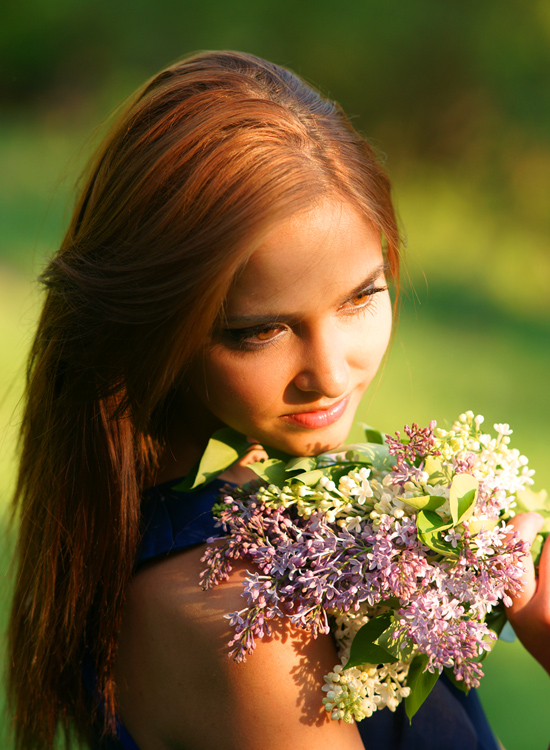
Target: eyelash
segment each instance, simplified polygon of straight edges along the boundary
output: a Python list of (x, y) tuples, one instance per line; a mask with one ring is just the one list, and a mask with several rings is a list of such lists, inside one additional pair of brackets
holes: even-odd
[[(282, 327), (282, 325), (276, 323), (270, 324), (269, 323), (245, 328), (229, 329), (223, 329), (222, 334), (233, 345), (244, 351), (259, 351), (275, 343), (278, 337), (273, 338), (261, 343), (254, 343), (250, 341), (252, 337), (264, 332), (272, 331)], [(376, 294), (387, 291), (388, 287), (384, 286), (377, 287), (369, 286), (358, 292), (349, 299), (344, 304), (350, 303), (352, 299), (363, 297), (367, 298), (362, 302), (345, 311), (345, 314), (350, 316), (360, 314), (365, 312), (369, 309)]]
[(374, 296), (378, 293), (387, 291), (388, 287), (384, 285), (385, 286), (379, 287), (369, 286), (357, 293), (347, 301), (349, 302), (354, 299), (361, 297), (367, 297), (364, 301), (354, 306), (350, 309), (350, 313), (354, 314), (356, 310), (365, 310), (369, 308), (373, 301)]

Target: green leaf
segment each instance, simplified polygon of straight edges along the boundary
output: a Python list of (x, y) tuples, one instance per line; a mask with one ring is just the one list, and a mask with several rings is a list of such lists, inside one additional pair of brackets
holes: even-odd
[(401, 608), (402, 604), (400, 599), (396, 596), (392, 596), (383, 600), (384, 606), (388, 608), (388, 610), (395, 610)]
[(531, 554), (536, 570), (539, 564), (543, 546), (549, 534), (548, 530), (537, 533), (537, 534), (531, 546)]
[(439, 674), (437, 670), (433, 673), (428, 671), (424, 671), (428, 662), (428, 656), (424, 654), (420, 654), (413, 659), (410, 666), (407, 678), (407, 685), (411, 688), (411, 692), (405, 699), (405, 706), (407, 717), (411, 720), (428, 696), (439, 678)]
[(515, 509), (517, 513), (524, 512), (538, 512), (544, 517), (550, 516), (550, 507), (546, 490), (535, 492), (528, 488), (526, 488), (517, 492), (517, 508)]
[(262, 479), (268, 483), (282, 487), (289, 479), (285, 467), (286, 465), (284, 461), (275, 458), (271, 458), (252, 463), (248, 467)]
[(357, 471), (361, 468), (367, 467), (371, 468), (373, 466), (372, 457), (354, 450), (348, 450), (345, 455), (345, 464), (346, 472), (353, 471)]
[(424, 471), (430, 475), (434, 473), (442, 473), (442, 468), (443, 468), (441, 459), (437, 456), (429, 455), (426, 459), (424, 465)]
[(231, 428), (227, 427), (215, 432), (208, 442), (206, 449), (198, 464), (184, 480), (173, 488), (184, 491), (192, 491), (205, 484), (209, 483), (248, 452), (252, 446), (246, 437)]
[(444, 497), (432, 495), (417, 496), (419, 497), (406, 498), (400, 497), (399, 499), (406, 504), (421, 510), (435, 510), (443, 505), (445, 501)]
[(406, 660), (411, 656), (414, 646), (413, 642), (403, 634), (396, 638), (394, 637), (397, 625), (393, 624), (388, 628), (376, 639), (376, 643), (384, 649), (398, 660)]
[(387, 613), (373, 618), (358, 631), (351, 645), (350, 653), (350, 657), (344, 668), (348, 668), (368, 664), (392, 663), (398, 660), (395, 657), (383, 648), (375, 643), (376, 639), (388, 628), (392, 621), (391, 615)]
[(448, 470), (443, 467), (443, 463), (439, 457), (430, 455), (425, 459), (423, 470), (429, 475), (428, 484), (434, 485), (442, 482), (446, 484), (451, 480), (448, 474)]
[(455, 548), (449, 543), (441, 539), (439, 532), (432, 533), (420, 534), (419, 532), (419, 537), (424, 544), (435, 552), (446, 557), (451, 557), (455, 558), (459, 556), (459, 550)]
[(348, 460), (356, 461), (359, 459), (364, 463), (371, 465), (378, 471), (389, 471), (395, 463), (395, 458), (389, 454), (388, 447), (386, 444), (371, 443), (362, 443), (349, 445), (344, 447)]
[(434, 511), (427, 509), (429, 510), (423, 510), (418, 513), (416, 522), (418, 530), (424, 533), (431, 533), (446, 530), (452, 527), (452, 521), (447, 521)]
[(299, 471), (305, 472), (310, 471), (315, 469), (317, 465), (317, 461), (316, 457), (307, 456), (305, 457), (296, 457), (288, 461), (285, 468), (286, 472)]
[(467, 519), (473, 512), (475, 505), (479, 484), (478, 480), (469, 474), (464, 473), (456, 475), (451, 483), (449, 503), (452, 518), (455, 525)]
[[(485, 623), (501, 640), (511, 642), (515, 640), (516, 636), (508, 622), (502, 602), (500, 602), (493, 610), (485, 616)], [(481, 658), (476, 659), (480, 661), (489, 653), (484, 651)], [(512, 636), (510, 639), (510, 631)]]
[(293, 479), (297, 480), (309, 486), (315, 486), (323, 476), (327, 476), (325, 470), (317, 469), (317, 470), (305, 472), (304, 473), (295, 475)]
[(538, 564), (542, 550), (544, 539), (542, 534), (537, 534), (531, 546), (530, 551), (533, 562), (536, 566)]
[(362, 426), (364, 430), (365, 434), (366, 441), (369, 443), (379, 444), (381, 445), (385, 444), (384, 434), (368, 425), (364, 424)]
[(457, 557), (459, 553), (451, 544), (444, 541), (441, 537), (440, 533), (452, 527), (452, 522), (445, 522), (436, 512), (429, 510), (418, 511), (416, 523), (418, 536), (427, 547), (440, 554), (450, 557)]
[(488, 628), (490, 628), (498, 637), (507, 621), (506, 615), (502, 607), (495, 607), (492, 611), (485, 616), (485, 622)]

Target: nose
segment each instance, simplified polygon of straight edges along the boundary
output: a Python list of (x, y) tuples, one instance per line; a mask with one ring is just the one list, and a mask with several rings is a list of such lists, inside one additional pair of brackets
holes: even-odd
[(320, 330), (310, 332), (302, 338), (302, 344), (298, 366), (298, 372), (294, 378), (294, 384), (300, 391), (318, 394), (325, 397), (334, 399), (345, 394), (348, 389), (350, 371), (348, 357), (346, 337), (339, 331), (329, 325)]

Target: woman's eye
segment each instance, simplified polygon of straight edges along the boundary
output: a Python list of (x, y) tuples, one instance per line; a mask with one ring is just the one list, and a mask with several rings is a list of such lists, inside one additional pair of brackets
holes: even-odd
[(350, 303), (354, 306), (358, 306), (364, 303), (372, 294), (367, 291), (363, 291), (353, 296), (350, 300)]
[(376, 294), (387, 290), (387, 286), (380, 286), (378, 287), (370, 286), (352, 296), (347, 302), (345, 306), (352, 309), (360, 309), (368, 307)]
[(233, 344), (237, 345), (241, 348), (247, 349), (248, 348), (252, 349), (270, 343), (276, 339), (283, 330), (282, 326), (275, 325), (271, 326), (264, 326), (236, 329), (226, 329), (224, 333), (226, 338)]
[(269, 341), (276, 337), (280, 331), (280, 329), (274, 328), (267, 328), (257, 332), (248, 338), (254, 338), (259, 340), (265, 342)]

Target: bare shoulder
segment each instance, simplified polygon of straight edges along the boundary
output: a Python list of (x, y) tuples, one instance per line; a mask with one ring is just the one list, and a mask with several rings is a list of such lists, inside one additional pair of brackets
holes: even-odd
[(205, 549), (202, 545), (144, 569), (135, 577), (129, 593), (121, 632), (116, 673), (120, 715), (141, 750), (160, 750), (185, 747), (200, 750), (223, 747), (229, 750), (285, 750), (289, 747), (312, 750), (332, 745), (343, 750), (361, 750), (363, 746), (355, 726), (332, 721), (321, 707), (323, 678), (336, 662), (335, 649), (329, 636), (313, 639), (301, 631), (280, 625), (272, 638), (259, 643), (253, 655), (243, 664), (237, 664), (227, 656), (227, 644), (232, 634), (223, 615), (244, 607), (241, 592), (247, 566), (236, 566), (229, 580), (205, 593), (197, 583), (203, 566), (200, 559)]

